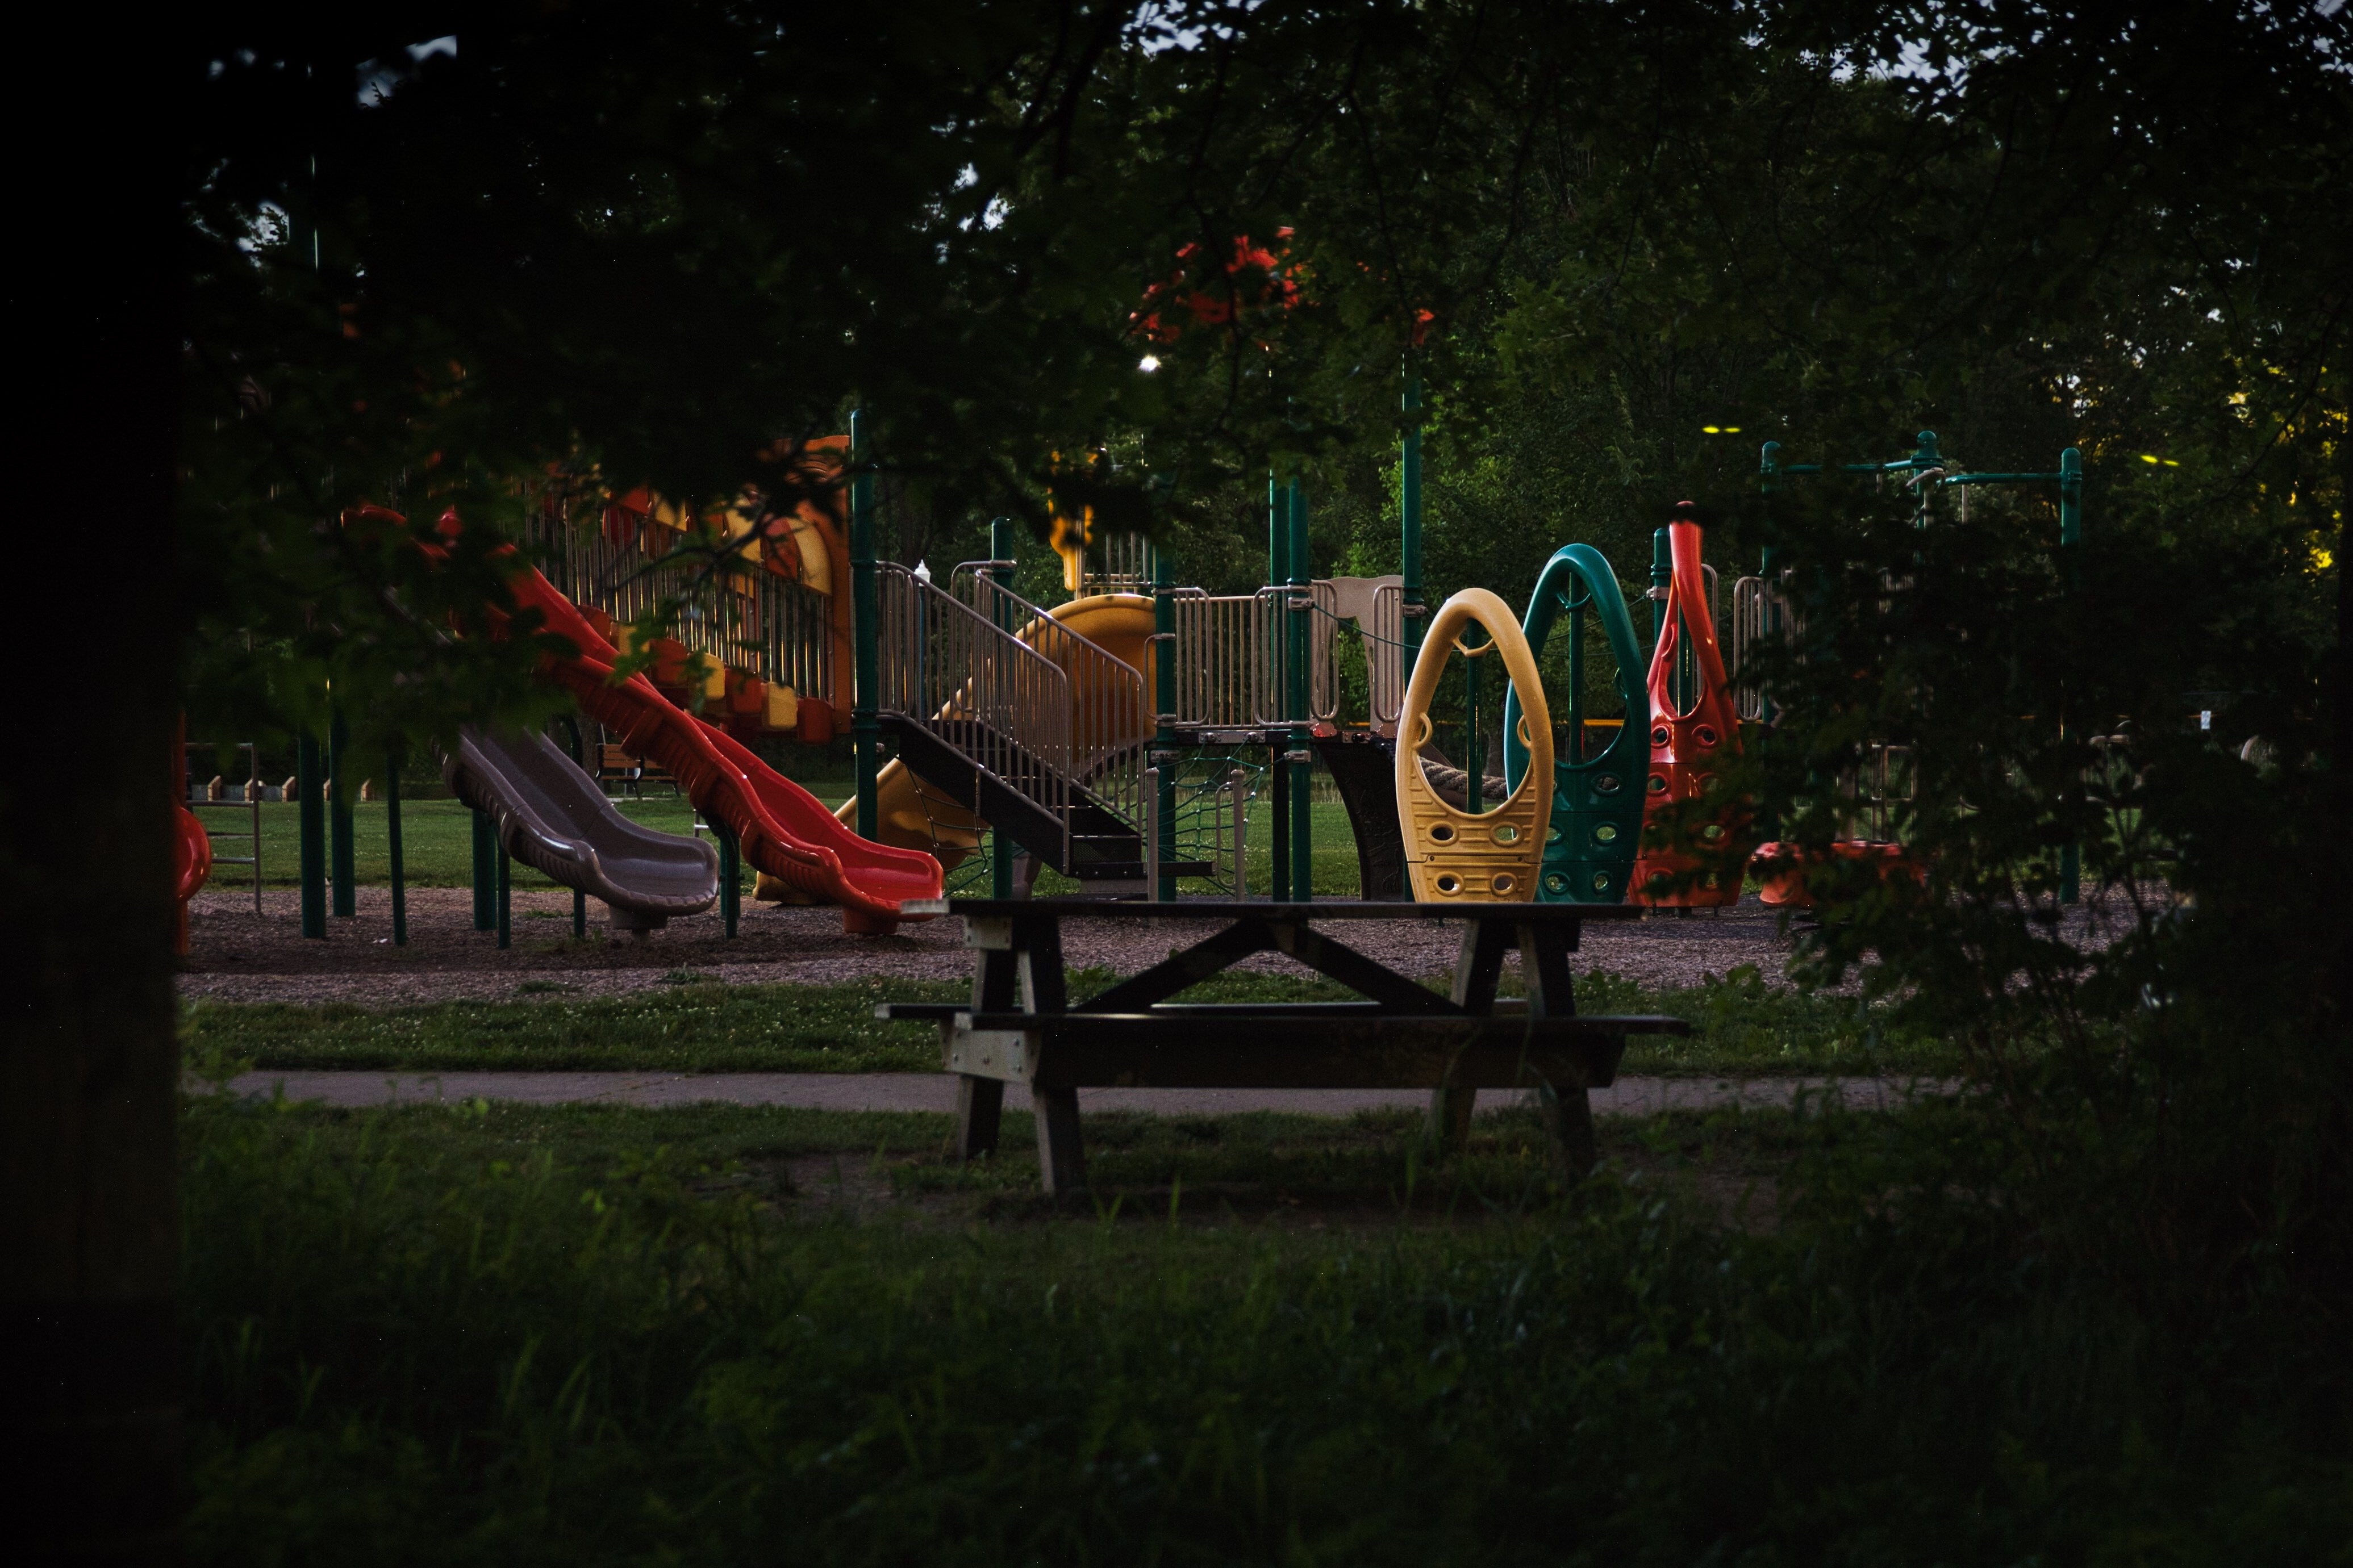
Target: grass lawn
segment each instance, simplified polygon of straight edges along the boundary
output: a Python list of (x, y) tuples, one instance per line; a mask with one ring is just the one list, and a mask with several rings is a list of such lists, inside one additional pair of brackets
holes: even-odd
[[(471, 879), (471, 830), (469, 809), (452, 799), (403, 801), (404, 870), (409, 886), (470, 887)], [(1355, 897), (1359, 888), (1355, 846), (1343, 805), (1319, 803), (1314, 807), (1314, 889), (1319, 895)], [(260, 805), (263, 885), (290, 888), (299, 884), (299, 804), (270, 801)], [(354, 873), (360, 885), (386, 886), (389, 881), (386, 806), (379, 800), (353, 805)], [(656, 789), (641, 799), (625, 798), (617, 803), (631, 819), (660, 831), (687, 835), (694, 819), (691, 803)], [(1262, 897), (1271, 885), (1270, 806), (1254, 802), (1246, 844), (1250, 889)], [(250, 819), (239, 812), (218, 807), (201, 812), (209, 827), (243, 834)], [(218, 867), (211, 886), (217, 889), (249, 885), (250, 870), (239, 865)], [(512, 869), (514, 887), (548, 889), (557, 884), (519, 862)], [(1043, 895), (1071, 890), (1078, 885), (1049, 870), (1041, 874), (1036, 891)], [(818, 784), (814, 790), (828, 806), (837, 807), (849, 795), (849, 785)], [(244, 855), (247, 841), (230, 837), (216, 841), (222, 855)], [(986, 893), (986, 880), (970, 891)], [(744, 871), (748, 889), (753, 872)]]
[[(417, 887), (471, 886), (471, 813), (451, 798), (402, 802), (405, 880)], [(266, 802), (260, 805), (263, 885), (291, 888), (299, 884), (299, 803)], [(353, 803), (354, 873), (361, 886), (389, 885), (388, 808), (379, 800)], [(617, 803), (629, 818), (661, 831), (685, 835), (692, 829), (692, 806), (684, 798), (656, 793), (642, 800), (627, 798)], [(218, 832), (245, 832), (250, 820), (240, 812), (216, 807), (200, 811), (208, 826)], [(512, 868), (512, 886), (521, 889), (550, 889), (558, 885), (519, 861)], [(249, 885), (250, 869), (241, 866), (218, 867), (210, 886), (216, 889)], [(215, 839), (218, 853), (242, 856), (249, 840)]]
[[(933, 1025), (877, 1023), (871, 1012), (878, 1000), (956, 1000), (969, 995), (969, 982), (870, 981), (829, 985), (722, 985), (683, 973), (670, 989), (610, 999), (565, 1001), (560, 979), (525, 982), (525, 988), (545, 987), (546, 999), (368, 1009), (351, 1005), (198, 1004), (188, 1009), (187, 1039), (194, 1057), (242, 1058), (262, 1068), (429, 1070), (518, 1068), (693, 1071), (938, 1071), (939, 1047)], [(1636, 1037), (1621, 1069), (1630, 1074), (1761, 1076), (1795, 1073), (1953, 1075), (1961, 1063), (1946, 1042), (1889, 1028), (1883, 1010), (1841, 999), (1768, 991), (1749, 973), (1689, 990), (1656, 993), (1601, 975), (1579, 983), (1586, 1012), (1666, 1012), (1692, 1018), (1701, 1029), (1689, 1039)], [(1342, 999), (1350, 994), (1328, 981), (1229, 973), (1185, 994), (1206, 1001)], [(1109, 983), (1105, 972), (1079, 972), (1071, 979), (1077, 995)]]
[[(1001, 1159), (967, 1171), (944, 1161), (946, 1119), (757, 1109), (454, 1106), (349, 1111), (199, 1101), (183, 1125), (192, 1563), (916, 1563), (2318, 1562), (2341, 1550), (2348, 1467), (2288, 1415), (2294, 1358), (2153, 1337), (2124, 1287), (2055, 1268), (1974, 1175), (1958, 1108), (1883, 1116), (1715, 1115), (1603, 1125), (1603, 1173), (1568, 1193), (1555, 1186), (1532, 1116), (1482, 1117), (1465, 1156), (1432, 1164), (1411, 1117), (1091, 1118), (1099, 1203), (1066, 1219), (1042, 1206), (1018, 1124)], [(2204, 1362), (2236, 1353), (2228, 1401), (2197, 1396), (2224, 1374)]]

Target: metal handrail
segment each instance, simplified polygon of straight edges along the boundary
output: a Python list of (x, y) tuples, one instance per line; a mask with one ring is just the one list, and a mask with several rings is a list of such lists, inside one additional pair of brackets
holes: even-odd
[(1751, 679), (1744, 682), (1741, 678), (1760, 648), (1769, 642), (1778, 642), (1803, 630), (1800, 621), (1788, 601), (1784, 586), (1768, 583), (1764, 577), (1750, 575), (1736, 580), (1734, 585), (1728, 674), (1732, 677), (1737, 716), (1743, 721), (1762, 721), (1768, 707), (1762, 689)]
[(596, 607), (623, 625), (668, 602), (676, 612), (668, 635), (689, 650), (716, 663), (751, 670), (768, 683), (790, 688), (797, 695), (829, 700), (833, 692), (833, 629), (828, 597), (754, 564), (723, 572), (714, 595), (697, 591), (694, 580), (705, 566), (692, 556), (673, 560), (648, 547), (645, 535), (625, 545), (572, 521), (561, 504), (532, 508), (532, 542), (541, 549), (543, 574), (575, 604)]
[(1252, 595), (1212, 595), (1197, 589), (1180, 589), (1175, 594), (1176, 719), (1178, 724), (1208, 728), (1248, 728), (1277, 722), (1271, 595), (1288, 590), (1262, 589)]
[(1146, 695), (1144, 672), (1088, 638), (985, 572), (952, 574), (951, 594), (990, 626), (1008, 628), (1015, 640), (1051, 661), (1064, 672), (1069, 710), (1069, 765), (1072, 778), (1124, 825), (1141, 831), (1145, 812), (1143, 749), (1155, 731), (1155, 720)]
[(1059, 666), (991, 622), (984, 614), (900, 564), (878, 565), (877, 710), (918, 725), (970, 759), (976, 768), (1047, 812), (1062, 826), (1064, 864), (1068, 860), (1071, 759), (1068, 676)]

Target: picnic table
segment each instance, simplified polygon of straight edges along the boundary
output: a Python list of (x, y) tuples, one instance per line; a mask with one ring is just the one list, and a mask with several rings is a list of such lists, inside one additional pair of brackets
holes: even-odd
[[(1076, 1091), (1097, 1087), (1260, 1088), (1409, 1088), (1431, 1089), (1433, 1131), (1448, 1149), (1463, 1144), (1478, 1089), (1534, 1089), (1566, 1173), (1581, 1177), (1596, 1162), (1588, 1089), (1610, 1085), (1630, 1034), (1688, 1034), (1686, 1021), (1662, 1016), (1578, 1016), (1568, 962), (1586, 921), (1640, 919), (1640, 908), (1573, 904), (1353, 901), (1117, 901), (1082, 899), (988, 900), (961, 898), (907, 904), (907, 912), (961, 916), (976, 962), (969, 1003), (881, 1003), (878, 1019), (936, 1021), (942, 1033), (944, 1069), (959, 1075), (958, 1152), (966, 1160), (995, 1152), (1007, 1084), (1027, 1086), (1034, 1110), (1043, 1184), (1050, 1197), (1070, 1199), (1087, 1186)], [(1129, 923), (1141, 944), (1152, 921), (1214, 922), (1214, 932), (1076, 1004), (1067, 996), (1060, 925), (1071, 919)], [(1167, 999), (1255, 953), (1276, 951), (1348, 986), (1363, 1000), (1334, 1003), (1179, 1004)], [(1364, 921), (1453, 921), (1464, 928), (1451, 994), (1442, 995), (1336, 939), (1329, 927)], [(1497, 998), (1504, 955), (1521, 952), (1525, 997)]]

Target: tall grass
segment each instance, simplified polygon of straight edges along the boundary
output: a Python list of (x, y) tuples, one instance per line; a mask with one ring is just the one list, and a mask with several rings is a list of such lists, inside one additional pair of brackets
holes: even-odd
[[(2099, 1280), (2064, 1272), (2011, 1227), (1957, 1111), (1799, 1123), (1778, 1231), (1742, 1235), (1629, 1165), (1567, 1198), (1538, 1193), (1468, 1223), (1187, 1221), (1181, 1198), (1069, 1220), (981, 1223), (961, 1209), (860, 1225), (769, 1201), (711, 1157), (727, 1140), (639, 1111), (603, 1137), (552, 1136), (562, 1119), (459, 1109), (338, 1115), (206, 1103), (187, 1117), (190, 1343), (201, 1445), (191, 1543), (198, 1562), (1724, 1562), (2318, 1561), (2348, 1540), (2342, 1388), (2275, 1345), (2170, 1342)], [(782, 1155), (877, 1129), (776, 1118), (766, 1152)], [(876, 1139), (885, 1159), (937, 1136), (929, 1126)], [(756, 1113), (733, 1112), (736, 1152), (756, 1152)], [(1413, 1169), (1401, 1131), (1388, 1176)]]

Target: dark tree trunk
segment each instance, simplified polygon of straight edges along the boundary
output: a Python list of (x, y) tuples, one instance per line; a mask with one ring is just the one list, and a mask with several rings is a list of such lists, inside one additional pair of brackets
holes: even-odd
[(142, 1563), (176, 1557), (181, 1447), (174, 916), (167, 838), (183, 611), (175, 597), (174, 470), (182, 291), (175, 216), (179, 149), (168, 79), (129, 35), (46, 51), (17, 106), (22, 187), (7, 312), (25, 352), (11, 356), (18, 442), (11, 467), (12, 756), (0, 777), (0, 938), (13, 973), (0, 1047), (0, 1412), (23, 1456), (11, 1463), (7, 1536), (37, 1560)]

